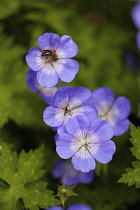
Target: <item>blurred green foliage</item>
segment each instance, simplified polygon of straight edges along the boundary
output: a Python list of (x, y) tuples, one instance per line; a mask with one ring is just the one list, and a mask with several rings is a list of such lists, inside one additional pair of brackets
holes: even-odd
[[(73, 87), (80, 86), (84, 86), (93, 90), (98, 87), (108, 86), (115, 92), (116, 96), (124, 95), (131, 101), (132, 111), (130, 118), (134, 125), (138, 125), (140, 116), (140, 65), (139, 61), (140, 53), (136, 46), (135, 38), (136, 30), (133, 24), (130, 16), (130, 12), (136, 1), (117, 0), (97, 1), (90, 1), (81, 0), (74, 1), (54, 0), (50, 1), (42, 0), (39, 1), (35, 0), (14, 0), (10, 1), (6, 0), (1, 0), (0, 7), (0, 18), (1, 22), (0, 29), (0, 41), (1, 45), (0, 50), (0, 122), (2, 141), (18, 152), (22, 149), (28, 150), (36, 147), (45, 142), (47, 150), (46, 160), (48, 159), (46, 166), (46, 177), (50, 188), (56, 192), (58, 182), (51, 177), (51, 172), (53, 164), (58, 158), (55, 151), (54, 134), (49, 127), (45, 125), (42, 119), (43, 112), (47, 104), (42, 100), (38, 94), (30, 91), (26, 84), (25, 76), (28, 69), (24, 57), (30, 47), (37, 47), (37, 37), (46, 32), (51, 32), (59, 34), (61, 36), (65, 34), (72, 36), (73, 40), (78, 44), (79, 52), (75, 58), (80, 64), (80, 70), (75, 79), (70, 85)], [(137, 208), (139, 199), (139, 191), (132, 186), (131, 189), (124, 185), (116, 183), (125, 169), (131, 167), (131, 163), (134, 159), (129, 150), (131, 146), (129, 139), (129, 134), (127, 131), (123, 136), (114, 138), (117, 148), (113, 161), (107, 165), (97, 164), (96, 177), (92, 184), (86, 185), (78, 185), (74, 191), (80, 195), (74, 198), (70, 198), (66, 203), (67, 206), (74, 202), (82, 202), (97, 210), (122, 210), (131, 208), (132, 204), (132, 209)], [(134, 53), (138, 62), (138, 66), (136, 70), (132, 70), (125, 60), (124, 55), (126, 51), (130, 51)]]

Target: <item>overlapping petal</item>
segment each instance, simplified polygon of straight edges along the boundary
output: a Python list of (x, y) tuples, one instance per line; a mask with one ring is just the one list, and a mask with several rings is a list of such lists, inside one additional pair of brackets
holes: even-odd
[(91, 138), (92, 142), (95, 143), (100, 143), (110, 139), (113, 137), (113, 130), (111, 126), (107, 124), (107, 122), (99, 118), (97, 120), (93, 121), (93, 122), (90, 127), (88, 133), (88, 138)]
[(55, 86), (58, 82), (59, 80), (58, 74), (57, 73), (53, 67), (49, 64), (50, 65), (46, 65), (42, 70), (42, 71), (37, 72), (37, 79), (38, 83), (44, 86), (51, 87)]
[(29, 88), (34, 92), (39, 92), (39, 87), (36, 77), (36, 72), (30, 69), (29, 69), (26, 75), (26, 82)]
[(59, 35), (52, 33), (45, 33), (39, 37), (38, 40), (38, 45), (41, 50), (49, 50), (53, 48), (53, 49), (57, 49), (59, 47), (61, 39)]
[(83, 116), (79, 116), (72, 118), (67, 122), (66, 126), (66, 130), (69, 134), (73, 134), (73, 137), (74, 135), (77, 139), (80, 138), (81, 138), (85, 136), (88, 130), (89, 126), (89, 122), (87, 118)]
[(59, 156), (64, 159), (67, 159), (73, 156), (77, 150), (76, 146), (75, 148), (73, 147), (72, 149), (72, 142), (74, 138), (74, 137), (66, 133), (62, 133), (64, 134), (61, 134), (58, 138), (56, 142), (56, 150)]
[(84, 152), (80, 150), (81, 151), (79, 151), (72, 157), (72, 161), (73, 165), (76, 170), (79, 170), (83, 172), (89, 172), (90, 170), (94, 170), (96, 166), (95, 160), (93, 156), (87, 151), (84, 151)]
[(38, 71), (42, 69), (43, 64), (41, 58), (40, 59), (41, 55), (41, 51), (34, 47), (30, 49), (26, 55), (26, 56), (25, 58), (27, 63), (31, 70), (32, 69), (34, 71)]
[(78, 87), (77, 87), (71, 90), (70, 93), (70, 101), (71, 107), (75, 107), (80, 105), (82, 104), (89, 99), (91, 95), (91, 91), (87, 88), (80, 86)]
[(65, 82), (70, 82), (74, 79), (76, 74), (78, 73), (79, 69), (79, 64), (76, 60), (70, 59), (61, 59), (57, 60), (57, 62), (53, 63), (54, 67), (58, 74), (60, 79)]
[(59, 58), (70, 58), (74, 56), (78, 53), (78, 48), (76, 44), (72, 39), (70, 36), (65, 35), (61, 37), (61, 42), (59, 47), (56, 52), (57, 53)]
[(54, 127), (58, 127), (62, 125), (64, 121), (63, 114), (63, 112), (57, 108), (53, 107), (54, 106), (50, 106), (48, 107), (44, 110), (43, 117), (44, 122), (48, 125)]
[(69, 93), (71, 88), (72, 90), (72, 88), (68, 86), (65, 86), (63, 87), (57, 92), (55, 96), (54, 105), (55, 107), (64, 108), (69, 102)]
[(110, 140), (103, 142), (101, 142), (97, 143), (92, 146), (90, 151), (93, 156), (97, 161), (105, 164), (111, 161), (112, 160), (112, 156), (115, 152), (116, 151), (116, 147), (114, 142)]

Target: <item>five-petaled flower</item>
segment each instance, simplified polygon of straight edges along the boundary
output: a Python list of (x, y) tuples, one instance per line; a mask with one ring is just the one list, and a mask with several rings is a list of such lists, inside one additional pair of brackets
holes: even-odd
[(56, 143), (56, 150), (59, 156), (64, 159), (68, 159), (72, 157), (72, 163), (75, 169), (84, 172), (89, 172), (90, 170), (94, 170), (96, 165), (95, 160), (102, 163), (107, 163), (112, 160), (112, 157), (115, 152), (116, 148), (114, 142), (110, 140), (113, 136), (113, 131), (110, 125), (107, 124), (107, 122), (99, 118), (95, 120), (91, 123), (89, 122), (88, 118), (87, 118), (83, 116), (74, 116), (76, 117), (72, 118), (67, 122), (66, 127), (66, 132), (59, 135), (57, 140)]
[(98, 88), (94, 90), (91, 97), (85, 104), (88, 105), (92, 105), (97, 108), (98, 113), (98, 117), (99, 117), (107, 121), (109, 125), (113, 128), (114, 136), (118, 136), (121, 135), (129, 129), (129, 125), (130, 123), (129, 119), (127, 119), (130, 113), (130, 104), (129, 100), (125, 97), (123, 96), (119, 96), (119, 97), (115, 99), (115, 96), (113, 92), (110, 88), (104, 87), (100, 88)]
[(53, 177), (58, 178), (60, 178), (61, 183), (66, 186), (73, 186), (79, 184), (77, 183), (82, 183), (86, 184), (91, 183), (94, 178), (95, 171), (93, 170), (90, 171), (86, 173), (79, 171), (73, 168), (71, 161), (64, 160), (60, 160), (55, 163), (52, 171)]
[(70, 59), (72, 57), (76, 55), (78, 51), (78, 48), (76, 44), (72, 39), (70, 36), (65, 35), (61, 37), (59, 35), (51, 33), (46, 33), (44, 34), (38, 38), (38, 47), (39, 45), (40, 50), (34, 47), (29, 50), (26, 56), (26, 61), (30, 69), (37, 72), (37, 80), (39, 84), (48, 87), (52, 87), (56, 85), (59, 81), (59, 79), (65, 82), (71, 82), (75, 77), (79, 70), (79, 64), (76, 60)]
[(70, 118), (71, 118), (77, 115), (83, 115), (89, 118), (91, 122), (97, 118), (97, 110), (92, 106), (83, 106), (82, 104), (88, 100), (91, 95), (91, 91), (87, 88), (82, 87), (80, 86), (75, 88), (67, 87), (69, 86), (65, 86), (56, 92), (53, 105), (46, 108), (43, 115), (44, 122), (48, 125), (52, 127), (56, 127), (57, 129), (58, 134), (62, 133), (65, 131), (65, 127)]

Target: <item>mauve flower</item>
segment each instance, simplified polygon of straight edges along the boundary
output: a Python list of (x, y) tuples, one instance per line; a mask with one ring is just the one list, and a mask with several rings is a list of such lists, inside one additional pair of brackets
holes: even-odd
[(82, 116), (74, 116), (76, 117), (72, 118), (67, 122), (66, 127), (66, 132), (59, 135), (58, 138), (56, 142), (56, 150), (59, 156), (64, 159), (68, 159), (72, 157), (72, 163), (75, 169), (84, 172), (88, 172), (95, 169), (96, 165), (95, 160), (104, 164), (110, 162), (112, 159), (112, 157), (115, 152), (116, 148), (114, 142), (110, 140), (113, 136), (113, 131), (111, 127), (107, 123), (107, 122), (99, 118), (95, 120), (91, 123), (86, 117)]
[(94, 178), (94, 174), (95, 174), (94, 170), (91, 171), (86, 173), (79, 171), (73, 168), (73, 166), (70, 161), (60, 160), (54, 164), (54, 166), (52, 172), (53, 177), (56, 178), (60, 178), (61, 183), (66, 186), (73, 186), (78, 184), (79, 183), (87, 184), (92, 182)]
[(101, 87), (103, 88), (98, 88), (94, 90), (91, 97), (85, 104), (85, 105), (89, 105), (95, 107), (97, 107), (96, 108), (98, 112), (98, 117), (101, 118), (106, 121), (112, 127), (114, 134), (114, 136), (118, 136), (121, 135), (129, 129), (129, 126), (130, 122), (128, 118), (131, 109), (129, 100), (125, 97), (123, 96), (119, 96), (119, 97), (115, 99), (115, 96), (113, 92), (110, 88), (106, 87)]
[(59, 79), (65, 82), (71, 82), (75, 77), (79, 70), (79, 64), (76, 60), (70, 59), (72, 57), (76, 55), (78, 51), (78, 48), (76, 44), (72, 39), (70, 36), (65, 35), (61, 37), (59, 35), (52, 33), (46, 33), (44, 34), (38, 38), (38, 45), (40, 49), (38, 49), (34, 47), (29, 50), (26, 56), (26, 61), (30, 69), (37, 72), (37, 80), (40, 85), (48, 87), (52, 87), (56, 85), (58, 83)]
[[(92, 208), (91, 208), (86, 205), (79, 203), (75, 204), (73, 204), (66, 209), (69, 210), (92, 210)], [(65, 209), (59, 206), (54, 206), (52, 207), (51, 207), (45, 210), (63, 210)]]
[(131, 16), (134, 23), (137, 28), (140, 29), (140, 1), (138, 1), (133, 8), (131, 12)]

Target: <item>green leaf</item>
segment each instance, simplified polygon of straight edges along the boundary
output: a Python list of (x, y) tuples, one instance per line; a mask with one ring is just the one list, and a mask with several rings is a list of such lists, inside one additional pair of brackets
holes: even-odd
[(12, 152), (6, 145), (2, 145), (3, 151), (3, 160), (0, 164), (0, 180), (1, 178), (0, 185), (0, 205), (1, 209), (6, 210), (23, 210), (21, 209), (39, 210), (39, 207), (44, 209), (50, 206), (61, 204), (58, 200), (54, 198), (51, 191), (46, 188), (47, 183), (41, 180), (46, 171), (42, 169), (42, 167), (45, 161), (45, 157), (44, 146), (42, 146), (34, 151), (30, 150), (27, 154), (24, 150), (20, 153), (19, 158), (16, 152)]
[(133, 147), (129, 150), (131, 150), (132, 154), (136, 157), (137, 161), (133, 161), (132, 163), (132, 167), (134, 168), (127, 168), (126, 171), (128, 173), (123, 174), (121, 178), (118, 181), (118, 183), (126, 183), (124, 184), (128, 183), (128, 186), (134, 185), (135, 183), (136, 187), (136, 188), (140, 188), (140, 161), (139, 163), (140, 157), (140, 128), (138, 127), (136, 128), (131, 122), (130, 130), (131, 128), (131, 132), (130, 133), (132, 138), (130, 138), (131, 143), (132, 141)]

